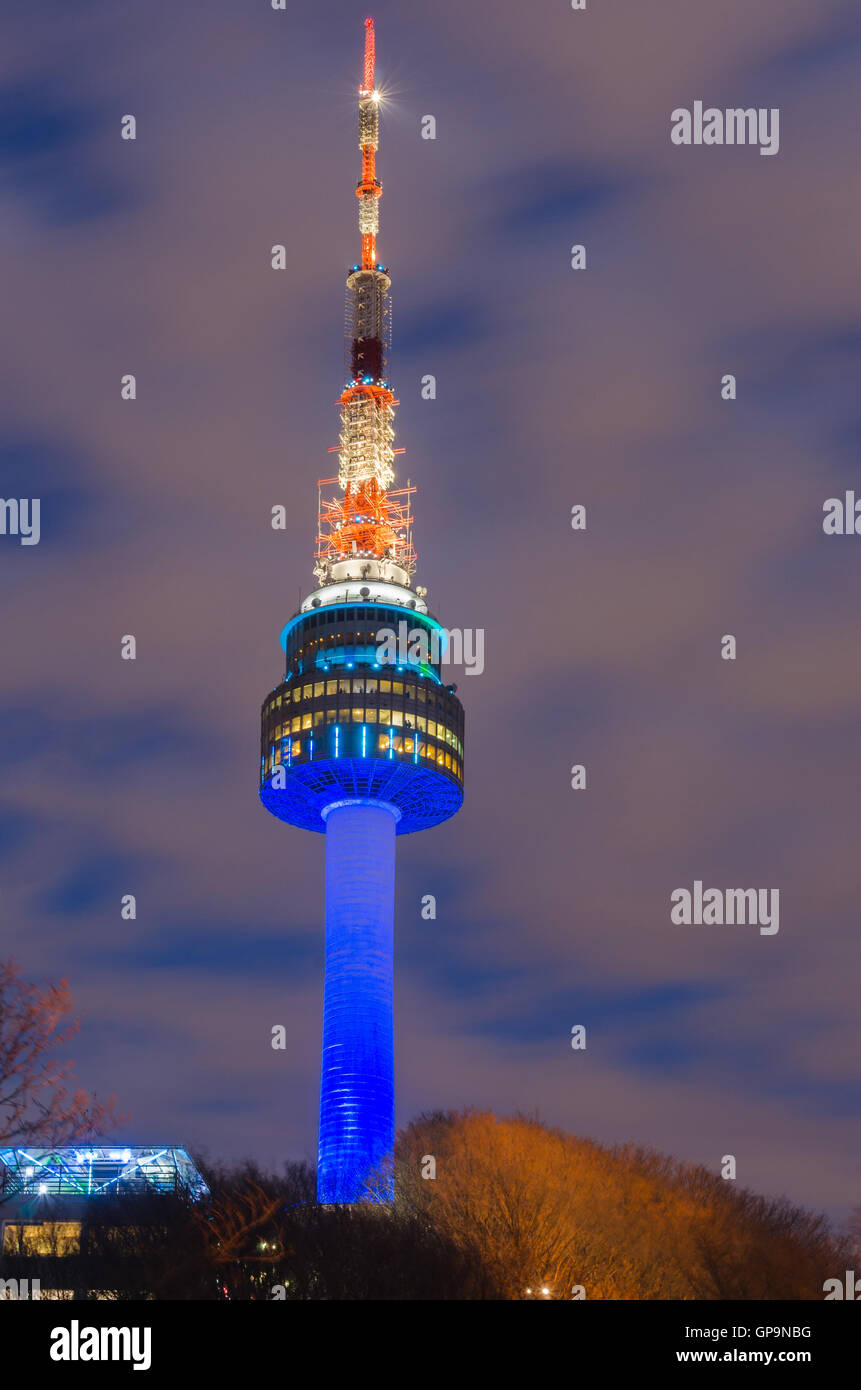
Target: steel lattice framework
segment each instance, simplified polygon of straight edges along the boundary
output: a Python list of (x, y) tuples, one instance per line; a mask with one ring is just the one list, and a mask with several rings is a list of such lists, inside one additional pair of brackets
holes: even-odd
[(43, 1148), (37, 1147), (0, 1149), (0, 1200), (13, 1196), (97, 1197), (101, 1195), (147, 1191), (162, 1192), (182, 1192), (196, 1200), (208, 1195), (209, 1189), (185, 1149), (177, 1147), (82, 1146)]

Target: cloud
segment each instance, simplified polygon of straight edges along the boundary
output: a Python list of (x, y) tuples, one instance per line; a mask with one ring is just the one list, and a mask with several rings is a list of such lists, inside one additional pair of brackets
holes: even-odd
[[(860, 695), (852, 542), (822, 537), (821, 501), (849, 481), (860, 305), (853, 277), (855, 60), (845, 6), (637, 1), (584, 15), (447, 3), (379, 15), (379, 51), (398, 90), (383, 121), (381, 254), (392, 260), (399, 467), (416, 482), (420, 576), (442, 621), (486, 628), (486, 674), (458, 680), (467, 713), (467, 801), (456, 822), (399, 844), (397, 947), (399, 1115), (460, 1102), (524, 1110), (598, 1139), (637, 1140), (712, 1164), (737, 1145), (745, 1182), (836, 1210), (858, 1199), (848, 1110), (857, 1093), (854, 720)], [(216, 1), (201, 15), (157, 3), (118, 20), (115, 5), (14, 7), (0, 75), (0, 271), (8, 330), (0, 341), (0, 495), (43, 496), (43, 541), (31, 551), (3, 540), (2, 947), (33, 973), (67, 973), (86, 1022), (76, 1050), (81, 1077), (134, 1111), (133, 1133), (271, 1161), (314, 1153), (322, 991), (323, 845), (268, 818), (256, 802), (258, 707), (282, 673), (278, 634), (310, 583), (317, 478), (331, 473), (342, 365), (342, 275), (356, 257), (354, 94), (361, 25), (345, 3), (291, 17)], [(780, 157), (671, 147), (669, 111), (696, 98), (736, 101), (783, 110)], [(669, 926), (669, 891), (697, 879), (781, 888), (781, 932), (774, 938)], [(138, 141), (119, 141), (119, 116), (139, 114)], [(588, 1024), (588, 1054), (570, 1051), (570, 1026)], [(739, 400), (720, 401), (723, 372), (738, 373)], [(719, 660), (722, 633), (738, 635), (739, 660)], [(438, 115), (438, 141), (419, 139), (424, 112)], [(569, 269), (573, 242), (586, 242), (588, 270)], [(137, 635), (138, 661), (120, 661), (120, 638)], [(268, 267), (273, 244), (288, 246), (287, 272)], [(570, 531), (572, 504), (587, 505), (587, 531)], [(287, 1053), (269, 1048), (274, 1023), (288, 1027)], [(573, 763), (587, 765), (588, 790), (570, 790)], [(137, 920), (120, 919), (120, 896), (137, 895)], [(119, 399), (125, 372), (138, 379), (137, 401)], [(288, 507), (286, 533), (268, 524), (275, 503)], [(438, 920), (422, 921), (418, 903), (433, 891)], [(419, 378), (437, 376), (437, 400), (421, 400)]]

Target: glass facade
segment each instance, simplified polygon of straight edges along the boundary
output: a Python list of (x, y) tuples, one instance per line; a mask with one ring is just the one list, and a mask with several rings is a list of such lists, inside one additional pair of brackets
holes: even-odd
[[(320, 812), (340, 795), (391, 800), (402, 812), (398, 835), (435, 825), (455, 814), (463, 799), (464, 712), (452, 686), (442, 684), (439, 667), (445, 637), (436, 620), (413, 611), (376, 604), (353, 603), (305, 612), (290, 621), (282, 635), (287, 662), (285, 679), (262, 704), (260, 795), (266, 807), (283, 821), (321, 832), (325, 828)], [(396, 662), (380, 661), (380, 633), (393, 633)], [(409, 656), (418, 635), (425, 645)], [(393, 778), (392, 763), (404, 771)]]
[(393, 633), (398, 657), (395, 665), (409, 666), (437, 684), (442, 684), (440, 664), (447, 640), (444, 629), (429, 615), (397, 606), (355, 602), (342, 605), (329, 605), (297, 615), (282, 631), (282, 644), (286, 658), (286, 672), (300, 674), (337, 669), (352, 663), (372, 668), (380, 659), (380, 651), (387, 639), (381, 634)]
[[(320, 756), (320, 731), (351, 723), (391, 727), (397, 731), (396, 754), (413, 753), (418, 744), (419, 757), (444, 767), (461, 783), (463, 776), (463, 709), (456, 697), (444, 686), (423, 684), (421, 677), (408, 676), (392, 681), (358, 674), (324, 682), (301, 676), (286, 682), (269, 696), (263, 706), (261, 754), (265, 773), (270, 775), (275, 766), (289, 758)], [(306, 739), (295, 739), (304, 732)]]

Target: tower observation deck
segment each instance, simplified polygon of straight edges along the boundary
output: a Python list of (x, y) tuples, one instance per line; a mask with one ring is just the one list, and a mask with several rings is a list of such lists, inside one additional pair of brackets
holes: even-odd
[(376, 172), (381, 95), (375, 85), (374, 25), (366, 19), (363, 79), (358, 99), (361, 175), (357, 185), (362, 260), (349, 269), (346, 282), (349, 377), (341, 394), (337, 477), (318, 480), (319, 513), (314, 572), (318, 585), (281, 631), (285, 676), (263, 703), (259, 798), (270, 813), (291, 825), (326, 835), (326, 950), (317, 1199), (323, 1203), (354, 1202), (368, 1195), (372, 1176), (377, 1199), (392, 1197), (391, 1178), (385, 1175), (394, 1144), (393, 933), (396, 837), (435, 826), (454, 815), (462, 804), (464, 713), (454, 689), (440, 674), (446, 632), (428, 610), (425, 588), (412, 586), (415, 558), (412, 541), (411, 487), (395, 488), (395, 399), (388, 377), (390, 275), (376, 257), (381, 185)]

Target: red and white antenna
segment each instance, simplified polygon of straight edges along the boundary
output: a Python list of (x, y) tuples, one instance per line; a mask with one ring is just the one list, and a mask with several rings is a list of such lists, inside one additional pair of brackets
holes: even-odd
[(364, 77), (359, 92), (359, 142), (362, 155), (362, 173), (355, 192), (360, 200), (359, 221), (362, 244), (362, 267), (372, 269), (376, 263), (376, 237), (379, 227), (378, 201), (382, 193), (382, 186), (376, 176), (375, 156), (379, 143), (379, 94), (375, 88), (375, 36), (373, 19), (368, 17), (365, 22)]
[[(360, 582), (365, 578), (408, 587), (416, 563), (411, 540), (411, 500), (415, 487), (395, 488), (394, 459), (404, 450), (395, 448), (394, 411), (398, 403), (387, 380), (386, 353), (388, 336), (390, 279), (386, 269), (377, 263), (376, 241), (382, 185), (376, 176), (375, 159), (379, 143), (379, 92), (375, 87), (375, 38), (373, 18), (365, 19), (363, 82), (359, 89), (359, 141), (363, 167), (357, 187), (362, 252), (361, 263), (353, 266), (347, 278), (347, 318), (351, 376), (340, 397), (341, 421), (339, 444), (329, 451), (339, 455), (338, 477), (317, 480), (320, 491), (315, 573), (322, 583), (332, 580)], [(323, 496), (323, 490), (337, 483), (340, 494)]]

